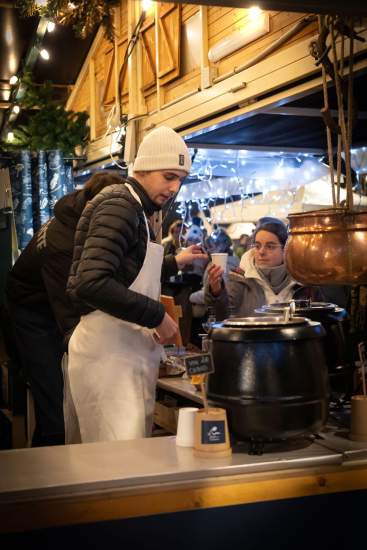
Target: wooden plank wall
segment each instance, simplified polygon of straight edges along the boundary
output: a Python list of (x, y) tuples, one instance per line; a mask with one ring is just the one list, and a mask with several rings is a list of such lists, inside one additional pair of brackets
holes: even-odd
[[(136, 0), (121, 0), (121, 4), (116, 14), (116, 44), (111, 44), (100, 34), (98, 45), (94, 44), (93, 56), (87, 61), (89, 68), (82, 67), (83, 77), (77, 83), (68, 106), (72, 110), (87, 110), (94, 119), (91, 123), (93, 140), (103, 137), (108, 129), (108, 118), (115, 103), (117, 86), (116, 79), (121, 68), (128, 40), (128, 3)], [(270, 11), (270, 33), (221, 60), (213, 66), (217, 76), (224, 75), (250, 60), (273, 43), (301, 19), (304, 14)], [(160, 107), (186, 95), (199, 91), (201, 80), (200, 66), (185, 74), (180, 71), (179, 66), (172, 69), (169, 77), (160, 75)], [(247, 10), (221, 7), (208, 7), (208, 44), (209, 48), (238, 29), (247, 16)], [(142, 90), (148, 115), (157, 109), (157, 88), (154, 74), (152, 74), (153, 81)], [(307, 37), (315, 34), (316, 24), (310, 24), (279, 49), (276, 53)], [(198, 14), (200, 7), (196, 5), (183, 4), (180, 12), (181, 24), (184, 25), (192, 17)], [(121, 75), (122, 107), (124, 113), (129, 113), (129, 106), (127, 74)], [(144, 74), (146, 61), (143, 57), (143, 75), (142, 82), (147, 82), (148, 76)], [(168, 4), (163, 5), (157, 9), (167, 9)], [(154, 33), (150, 32), (150, 40), (154, 40)], [(180, 48), (180, 40), (174, 47)], [(180, 55), (186, 55), (183, 50)]]

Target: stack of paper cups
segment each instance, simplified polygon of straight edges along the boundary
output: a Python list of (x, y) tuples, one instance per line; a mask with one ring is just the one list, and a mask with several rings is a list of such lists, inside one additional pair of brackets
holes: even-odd
[(195, 407), (185, 407), (179, 409), (177, 430), (176, 441), (176, 446), (190, 447), (194, 447), (195, 437), (195, 418), (196, 414), (199, 409)]
[(367, 441), (367, 396), (363, 395), (356, 395), (352, 396), (351, 403), (351, 426), (350, 439), (357, 441)]

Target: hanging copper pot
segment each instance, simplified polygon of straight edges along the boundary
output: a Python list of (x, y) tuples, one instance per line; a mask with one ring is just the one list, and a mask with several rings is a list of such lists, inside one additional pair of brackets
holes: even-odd
[(367, 284), (367, 211), (352, 211), (342, 208), (331, 208), (329, 209), (288, 215), (290, 234), (285, 250), (285, 259), (288, 271), (300, 283), (308, 285), (321, 285)]

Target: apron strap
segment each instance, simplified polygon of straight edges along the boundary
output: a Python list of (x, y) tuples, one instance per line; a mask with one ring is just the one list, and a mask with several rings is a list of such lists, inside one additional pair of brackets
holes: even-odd
[[(131, 194), (140, 205), (141, 207), (142, 205), (142, 203), (140, 198), (131, 185), (132, 184), (126, 183), (125, 184)], [(146, 226), (147, 234), (147, 242), (150, 242), (150, 231), (146, 215), (145, 214), (144, 210), (143, 209), (143, 213)]]

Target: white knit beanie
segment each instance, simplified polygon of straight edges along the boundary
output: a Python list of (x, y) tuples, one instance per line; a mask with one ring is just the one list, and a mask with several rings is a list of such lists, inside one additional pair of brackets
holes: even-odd
[(179, 134), (169, 127), (163, 126), (155, 129), (145, 136), (139, 147), (133, 167), (133, 171), (144, 171), (165, 170), (169, 169), (176, 170), (182, 170), (189, 173), (191, 168), (191, 161), (188, 149), (184, 141)]

